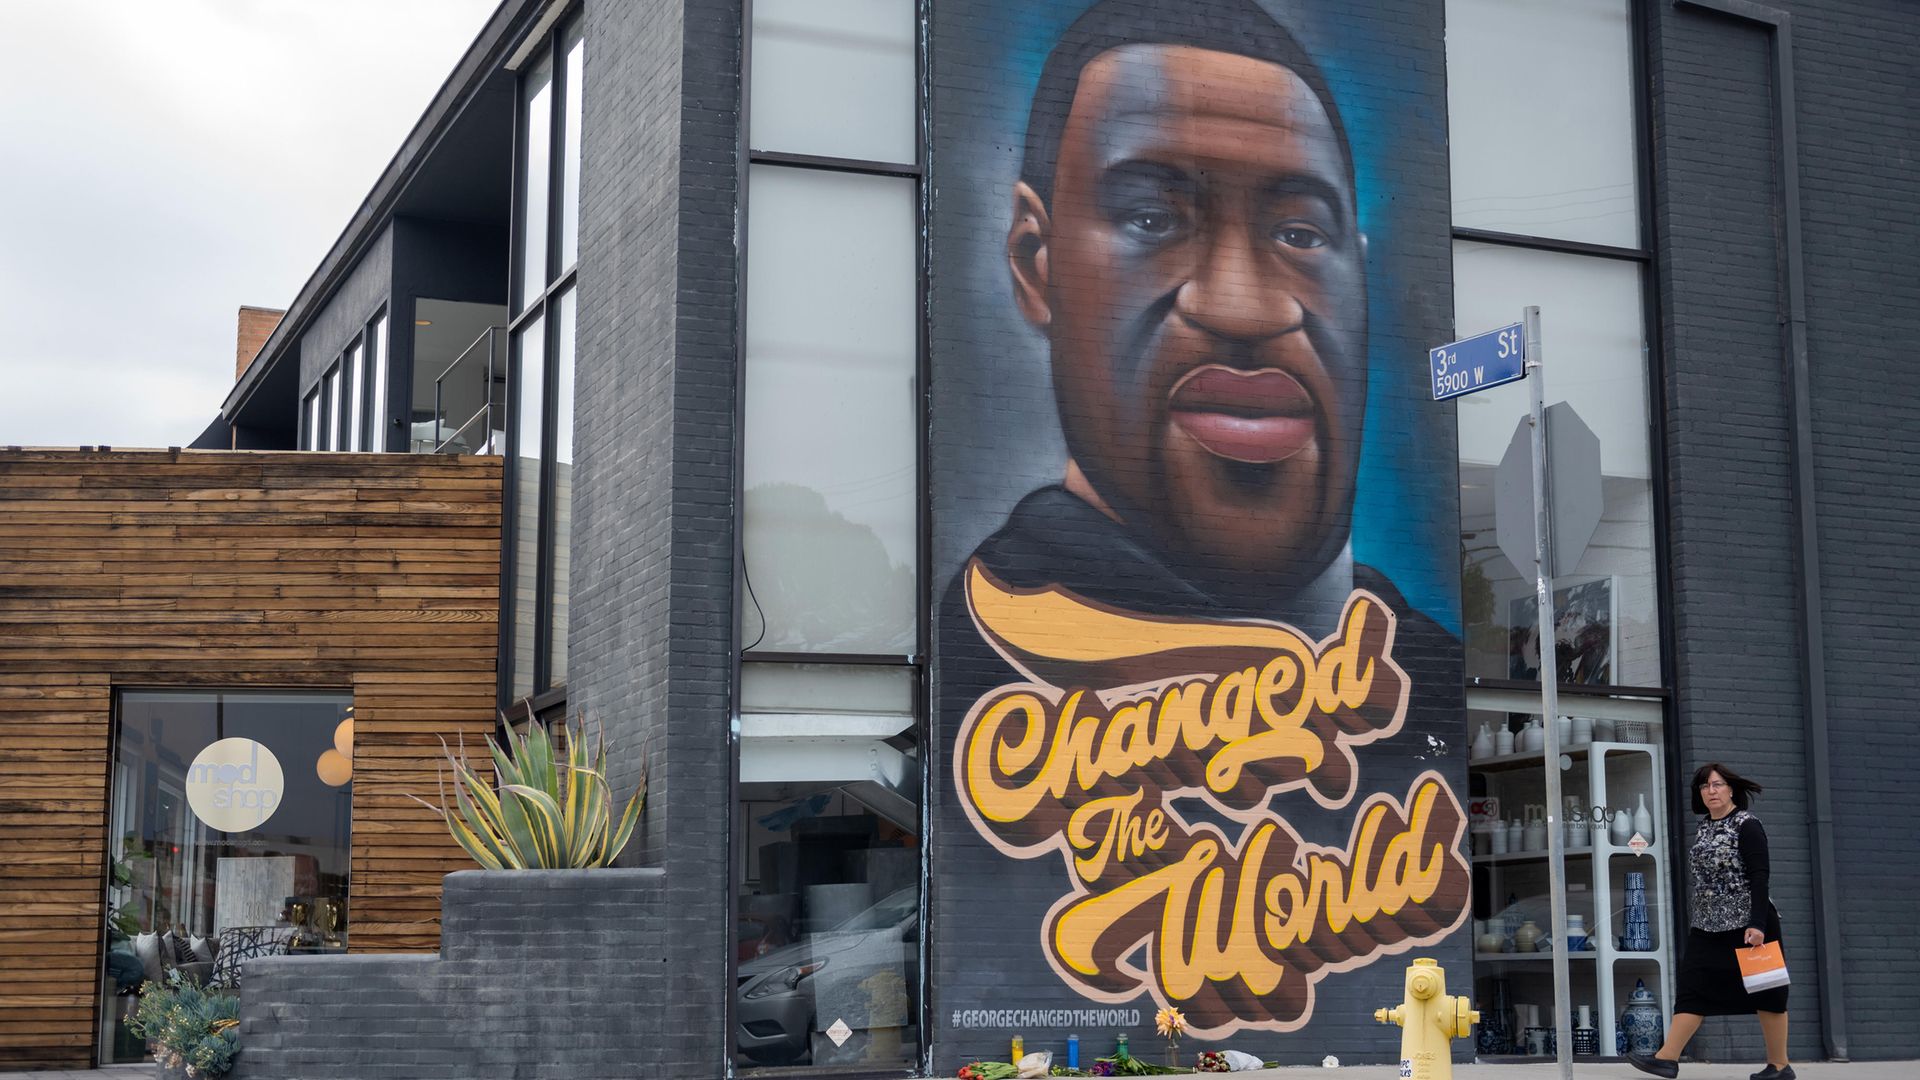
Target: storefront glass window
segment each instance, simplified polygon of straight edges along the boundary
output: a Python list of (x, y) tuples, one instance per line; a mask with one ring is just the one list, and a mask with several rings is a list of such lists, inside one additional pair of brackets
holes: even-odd
[(914, 0), (754, 0), (750, 84), (752, 88), (751, 142), (754, 149), (908, 164), (916, 159), (915, 121), (916, 83), (915, 40), (917, 14)]
[(920, 761), (913, 704), (913, 670), (901, 667), (750, 663), (743, 666), (740, 781), (734, 843), (742, 889), (737, 908), (736, 1060), (741, 1067), (810, 1065), (898, 1072), (919, 1060)]
[[(1658, 607), (1654, 560), (1645, 336), (1639, 263), (1463, 242), (1455, 245), (1456, 325), (1463, 336), (1518, 320), (1525, 304), (1541, 306), (1547, 402), (1567, 401), (1599, 438), (1603, 505), (1598, 528), (1579, 563), (1556, 577), (1560, 680), (1564, 683), (1658, 686), (1661, 680)], [(1495, 533), (1495, 473), (1529, 407), (1529, 387), (1522, 382), (1460, 398), (1458, 415), (1468, 676), (1498, 679), (1537, 679), (1538, 651), (1532, 566), (1514, 566), (1500, 550)]]
[(119, 695), (109, 834), (106, 945), (101, 1015), (101, 1062), (139, 1061), (146, 1048), (125, 1029), (141, 986), (175, 971), (202, 984), (230, 985), (241, 959), (270, 952), (343, 952), (349, 935), (349, 867), (352, 754), (351, 696), (344, 692), (127, 691)]
[(1461, 227), (1633, 248), (1639, 245), (1630, 13), (1629, 0), (1448, 0), (1447, 11), (1448, 84), (1454, 224)]
[(748, 604), (743, 639), (758, 650), (904, 654), (914, 651), (917, 567), (917, 510), (915, 184), (910, 180), (754, 165), (752, 172), (746, 358), (745, 553), (754, 604)]
[[(1553, 974), (1535, 939), (1552, 933), (1547, 820), (1563, 830), (1569, 923), (1570, 959), (1572, 1005), (1590, 1007), (1601, 1045), (1613, 1047), (1616, 1027), (1637, 983), (1643, 982), (1664, 1000), (1673, 914), (1661, 702), (1651, 698), (1562, 696), (1561, 807), (1546, 807), (1542, 755), (1528, 740), (1541, 727), (1539, 696), (1528, 692), (1475, 690), (1468, 693), (1468, 719), (1476, 747), (1470, 772), (1476, 997), (1483, 1014), (1478, 1044), (1483, 1054), (1525, 1053), (1525, 1030), (1553, 1024)], [(1504, 753), (1502, 731), (1521, 748)]]

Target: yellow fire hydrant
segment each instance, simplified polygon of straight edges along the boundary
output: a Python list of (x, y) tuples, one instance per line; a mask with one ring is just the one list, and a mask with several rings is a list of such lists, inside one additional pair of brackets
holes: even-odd
[(1397, 1007), (1375, 1010), (1376, 1022), (1397, 1024), (1403, 1028), (1399, 1077), (1403, 1080), (1451, 1080), (1451, 1039), (1468, 1036), (1472, 1024), (1479, 1023), (1480, 1015), (1466, 996), (1446, 995), (1444, 970), (1432, 958), (1416, 958), (1406, 970), (1404, 1002)]

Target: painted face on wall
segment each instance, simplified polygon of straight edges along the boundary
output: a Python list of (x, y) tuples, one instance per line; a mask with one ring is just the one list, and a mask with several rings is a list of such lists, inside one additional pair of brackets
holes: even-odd
[(1199, 560), (1199, 568), (1293, 583), (1317, 574), (1346, 542), (1366, 391), (1365, 241), (1357, 230), (1347, 164), (1327, 111), (1300, 76), (1278, 64), (1196, 47), (1142, 44), (1111, 49), (1082, 70), (1060, 142), (1050, 206), (1028, 184), (1017, 184), (1008, 248), (1017, 300), (1028, 319), (1050, 337), (1056, 395), (1069, 449), (1097, 502), (1164, 548)]

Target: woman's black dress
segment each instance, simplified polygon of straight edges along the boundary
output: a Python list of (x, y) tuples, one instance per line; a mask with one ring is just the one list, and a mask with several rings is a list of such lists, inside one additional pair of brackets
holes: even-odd
[(1766, 836), (1759, 820), (1744, 810), (1736, 810), (1720, 820), (1703, 819), (1690, 853), (1692, 892), (1691, 923), (1684, 956), (1678, 970), (1675, 1012), (1712, 1016), (1786, 1011), (1789, 987), (1783, 986), (1755, 993), (1746, 992), (1734, 950), (1744, 946), (1744, 933), (1749, 927), (1761, 929), (1769, 942), (1781, 939), (1780, 921), (1768, 895), (1770, 870)]

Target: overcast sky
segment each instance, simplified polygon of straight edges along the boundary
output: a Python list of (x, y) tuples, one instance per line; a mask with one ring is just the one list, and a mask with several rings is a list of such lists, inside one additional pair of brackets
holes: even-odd
[(8, 45), (0, 78), (0, 445), (184, 446), (211, 422), (233, 380), (236, 311), (242, 304), (284, 309), (329, 248), (498, 0), (0, 0), (0, 41)]

